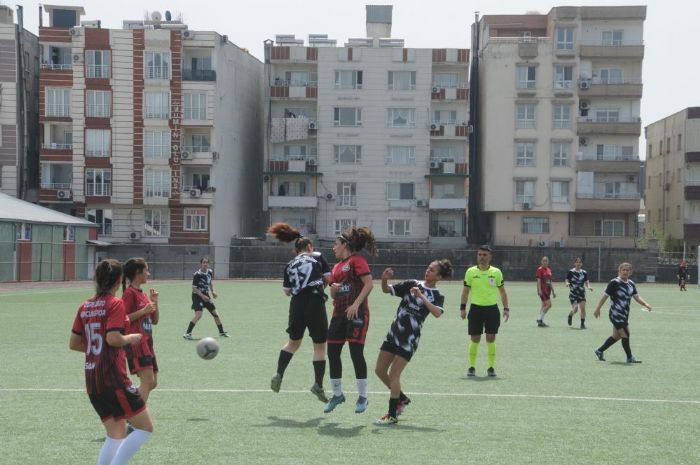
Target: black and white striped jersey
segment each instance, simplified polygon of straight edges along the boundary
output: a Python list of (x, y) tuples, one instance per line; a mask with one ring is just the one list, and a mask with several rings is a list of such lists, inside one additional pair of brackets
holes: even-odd
[(319, 252), (307, 253), (305, 252), (298, 255), (285, 266), (284, 273), (283, 287), (291, 292), (292, 295), (298, 295), (306, 290), (314, 291), (322, 293), (324, 286), (324, 277), (330, 275), (331, 271), (327, 262)]
[(407, 280), (390, 286), (391, 294), (401, 299), (395, 319), (390, 328), (386, 340), (406, 351), (412, 353), (416, 351), (420, 338), (422, 325), (430, 312), (422, 300), (412, 295), (410, 291), (412, 287), (418, 287), (431, 303), (443, 311), (444, 296), (439, 289), (426, 287), (424, 282), (413, 280)]
[(209, 295), (210, 286), (213, 279), (213, 272), (210, 268), (205, 272), (201, 271), (201, 269), (197, 269), (193, 276), (192, 286), (197, 289), (205, 295)]

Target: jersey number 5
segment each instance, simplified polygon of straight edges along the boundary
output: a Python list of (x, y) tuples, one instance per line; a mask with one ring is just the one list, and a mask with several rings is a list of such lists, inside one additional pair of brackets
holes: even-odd
[(87, 347), (86, 354), (100, 355), (103, 345), (103, 338), (100, 332), (101, 327), (101, 323), (95, 323), (89, 323), (85, 325), (85, 333), (87, 340)]

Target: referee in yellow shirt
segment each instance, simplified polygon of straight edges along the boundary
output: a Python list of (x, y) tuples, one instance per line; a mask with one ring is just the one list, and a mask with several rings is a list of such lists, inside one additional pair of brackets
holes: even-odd
[[(472, 377), (476, 374), (475, 368), (481, 336), (485, 331), (487, 344), (488, 364), (487, 375), (494, 378), (496, 374), (494, 367), (496, 354), (495, 340), (500, 324), (500, 314), (497, 302), (497, 296), (499, 292), (503, 306), (503, 318), (506, 322), (509, 318), (508, 299), (501, 270), (491, 265), (492, 257), (492, 249), (487, 245), (483, 245), (478, 248), (477, 255), (477, 265), (468, 269), (465, 275), (460, 307), (460, 315), (463, 320), (468, 318), (468, 331), (470, 338), (468, 349), (469, 366), (467, 376)], [(467, 315), (466, 304), (471, 294), (471, 305)]]

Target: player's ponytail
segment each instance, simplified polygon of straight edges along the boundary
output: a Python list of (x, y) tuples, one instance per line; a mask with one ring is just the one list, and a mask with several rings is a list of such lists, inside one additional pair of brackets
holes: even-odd
[(122, 291), (126, 289), (128, 283), (133, 282), (134, 279), (137, 273), (141, 272), (147, 268), (147, 262), (142, 258), (130, 258), (125, 262), (123, 270)]
[(364, 249), (369, 254), (376, 257), (377, 249), (376, 240), (371, 230), (367, 227), (359, 227), (353, 226), (353, 227), (345, 231), (339, 238), (346, 243), (352, 252), (358, 252)]
[(436, 263), (438, 270), (438, 275), (442, 278), (450, 278), (453, 274), (453, 267), (451, 263), (448, 259), (440, 259), (442, 260), (437, 260), (433, 263)]
[(312, 243), (311, 239), (303, 236), (297, 229), (286, 223), (275, 223), (268, 228), (267, 232), (273, 235), (280, 242), (288, 243), (295, 241), (294, 243), (296, 251), (300, 251), (313, 244)]
[(95, 272), (96, 295), (98, 296), (108, 294), (115, 285), (122, 279), (123, 271), (123, 266), (118, 260), (112, 259), (107, 259), (100, 262), (97, 266)]

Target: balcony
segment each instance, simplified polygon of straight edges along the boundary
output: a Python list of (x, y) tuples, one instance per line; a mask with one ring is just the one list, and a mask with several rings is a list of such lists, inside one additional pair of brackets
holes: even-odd
[(599, 192), (588, 193), (576, 192), (576, 211), (583, 211), (590, 210), (594, 211), (623, 212), (638, 211), (640, 206), (640, 193), (611, 193)]
[(467, 198), (429, 198), (429, 210), (466, 210), (467, 206)]
[(318, 204), (318, 198), (315, 196), (302, 196), (270, 195), (268, 198), (268, 208), (317, 208)]
[(51, 142), (51, 143), (41, 145), (41, 149), (44, 151), (72, 151), (73, 145), (73, 144)]
[(438, 122), (432, 122), (429, 127), (431, 138), (456, 139), (467, 139), (469, 134), (469, 126), (465, 124), (444, 123)]
[(431, 95), (431, 100), (438, 101), (445, 101), (468, 100), (469, 92), (469, 87), (467, 83), (461, 83), (453, 87), (442, 87), (436, 84), (433, 85)]
[(318, 165), (316, 159), (310, 158), (309, 159), (285, 160), (269, 160), (266, 174), (304, 174), (317, 176), (321, 174), (318, 170)]
[(72, 70), (72, 64), (70, 63), (42, 63), (41, 66), (41, 70), (56, 70), (60, 71), (65, 70)]
[(210, 186), (205, 189), (201, 189), (199, 185), (182, 185), (180, 196), (180, 201), (182, 204), (193, 205), (212, 205), (213, 203), (215, 188)]
[(45, 116), (48, 117), (65, 118), (71, 116), (70, 109), (70, 105), (60, 105), (48, 104), (45, 108)]
[(589, 42), (581, 42), (579, 54), (583, 58), (617, 58), (642, 59), (644, 56), (644, 44), (640, 41), (616, 41), (611, 44), (600, 41), (593, 41)]
[(602, 82), (597, 78), (592, 80), (582, 80), (579, 85), (580, 89), (579, 96), (581, 98), (593, 97), (610, 98), (642, 98), (643, 85), (639, 82), (627, 81), (629, 82), (614, 83)]
[(578, 152), (576, 167), (578, 171), (587, 171), (611, 173), (629, 173), (637, 175), (640, 169), (640, 161), (637, 154), (629, 155), (616, 155), (612, 156), (604, 155), (600, 155), (593, 151), (586, 151), (584, 152)]
[(584, 117), (578, 117), (577, 135), (630, 135), (639, 136), (641, 133), (641, 120), (637, 117), (625, 119), (619, 119), (616, 121), (597, 121)]
[(303, 100), (316, 99), (318, 92), (317, 82), (313, 81), (289, 81), (276, 78), (274, 83), (270, 88), (270, 97), (277, 100), (286, 99)]
[(525, 37), (521, 38), (518, 44), (518, 54), (520, 58), (527, 59), (536, 58), (538, 55), (538, 43), (537, 38), (529, 37), (530, 38)]
[(216, 70), (208, 69), (182, 69), (182, 81), (197, 81), (216, 82)]
[(425, 177), (468, 177), (468, 167), (467, 163), (461, 162), (449, 161), (434, 159), (429, 162), (429, 174)]

